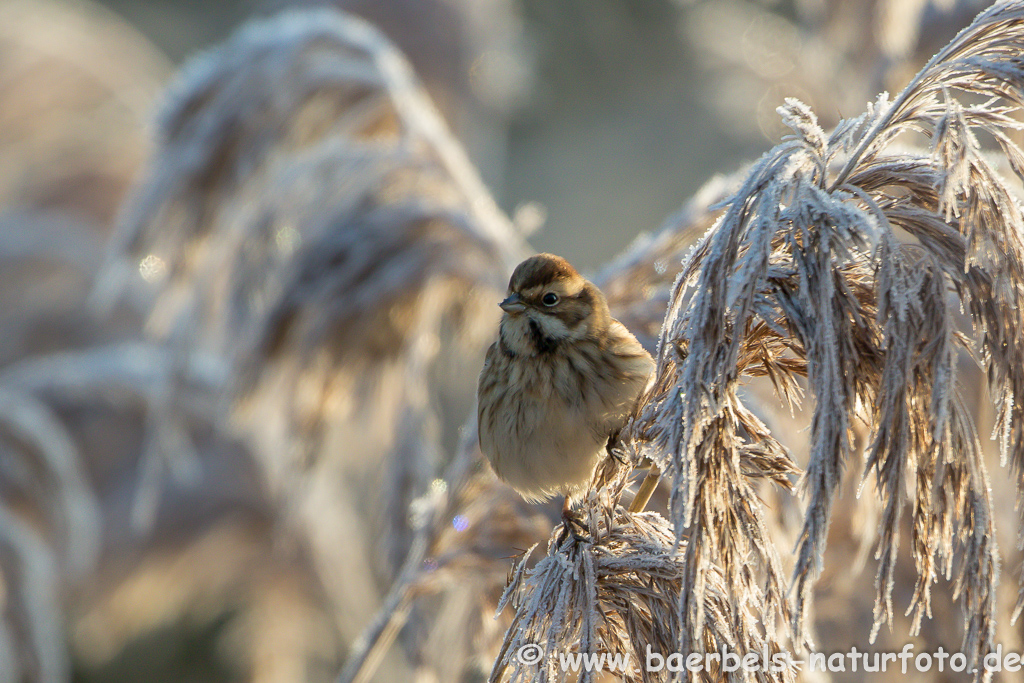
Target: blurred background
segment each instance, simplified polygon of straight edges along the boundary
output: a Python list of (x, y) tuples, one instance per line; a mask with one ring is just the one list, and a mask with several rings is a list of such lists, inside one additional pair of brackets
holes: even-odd
[[(300, 4), (333, 4), (376, 22), (411, 59), (506, 212), (534, 202), (548, 216), (544, 229), (530, 242), (538, 249), (561, 254), (577, 265), (593, 270), (623, 249), (641, 231), (653, 230), (714, 174), (730, 172), (774, 145), (784, 131), (774, 112), (786, 96), (802, 98), (827, 124), (860, 111), (879, 90), (898, 89), (931, 53), (943, 45), (987, 3), (982, 0), (787, 0), (690, 2), (686, 0), (574, 0), (566, 2), (484, 0), (480, 3), (352, 0), (332, 3), (325, 1)], [(112, 0), (103, 3), (145, 36), (176, 64), (222, 39), (248, 18), (271, 14), (293, 4), (284, 0), (157, 1)], [(581, 229), (595, 239), (579, 239)]]
[[(380, 653), (374, 680), (483, 680), (504, 626), (491, 618), (512, 554), (547, 536), (558, 510), (524, 504), (489, 480), (462, 425), (471, 409), (477, 372), (510, 267), (531, 250), (559, 253), (606, 285), (617, 313), (651, 344), (681, 255), (713, 218), (706, 206), (784, 132), (774, 110), (788, 96), (808, 103), (826, 128), (859, 111), (881, 90), (895, 91), (987, 3), (979, 0), (564, 0), (358, 0), (330, 2), (156, 0), (0, 0), (0, 562), (0, 681), (149, 681), (333, 680), (352, 644), (393, 596), (401, 601), (404, 627)], [(863, 601), (821, 618), (826, 643), (865, 642), (872, 606)], [(837, 527), (835, 546), (864, 565), (871, 516)], [(872, 584), (871, 566), (857, 580), (824, 576), (822, 597), (843, 603)], [(952, 619), (924, 638), (952, 645), (959, 637)], [(382, 36), (354, 28), (337, 8), (372, 21)], [(427, 95), (394, 64), (404, 53)], [(775, 425), (802, 439), (800, 420)], [(388, 592), (405, 577), (414, 597)], [(717, 174), (721, 182), (693, 198)]]
[[(176, 66), (223, 39), (248, 19), (271, 15), (289, 6), (334, 5), (374, 21), (408, 55), (506, 212), (533, 203), (547, 215), (546, 227), (532, 240), (537, 249), (554, 251), (592, 270), (620, 251), (639, 232), (654, 229), (713, 174), (730, 172), (775, 144), (783, 131), (774, 110), (786, 96), (806, 100), (827, 125), (858, 111), (880, 90), (899, 88), (932, 52), (946, 42), (988, 2), (981, 0), (727, 0), (704, 2), (681, 0), (608, 0), (550, 3), (539, 0), (487, 0), (478, 3), (352, 0), (348, 1), (224, 0), (211, 4), (194, 0), (108, 0), (100, 4), (111, 12), (77, 3), (51, 3), (135, 33), (161, 65), (130, 65), (109, 55), (122, 68), (136, 67), (161, 84)], [(599, 239), (581, 240), (574, 236), (582, 228)], [(144, 106), (135, 87), (136, 105)]]

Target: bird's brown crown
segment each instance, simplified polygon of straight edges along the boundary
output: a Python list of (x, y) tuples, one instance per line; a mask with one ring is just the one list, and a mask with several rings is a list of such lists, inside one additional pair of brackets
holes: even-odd
[(543, 253), (527, 259), (518, 265), (514, 271), (510, 280), (509, 287), (510, 292), (522, 293), (538, 287), (543, 287), (557, 281), (565, 281), (582, 280), (582, 276), (564, 259), (553, 254)]

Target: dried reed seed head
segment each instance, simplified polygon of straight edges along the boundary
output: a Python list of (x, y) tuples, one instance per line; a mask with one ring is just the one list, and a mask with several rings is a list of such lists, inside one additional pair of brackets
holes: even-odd
[(117, 250), (137, 262), (151, 255), (160, 260), (166, 273), (152, 280), (168, 286), (193, 276), (202, 266), (203, 237), (220, 232), (224, 220), (240, 209), (230, 204), (245, 195), (256, 196), (283, 163), (335, 141), (369, 144), (387, 141), (391, 147), (401, 137), (403, 121), (387, 91), (389, 86), (377, 60), (381, 51), (394, 52), (386, 40), (364, 22), (327, 8), (286, 12), (279, 16), (247, 24), (223, 44), (189, 63), (172, 86), (158, 121), (158, 162), (151, 163), (148, 175), (121, 212)]
[[(533, 568), (528, 568), (528, 555), (517, 564), (499, 608), (509, 603), (517, 609), (504, 646), (489, 680), (526, 681), (542, 676), (547, 680), (566, 680), (566, 672), (559, 668), (560, 656), (574, 652), (628, 655), (629, 669), (616, 674), (628, 681), (668, 681), (674, 675), (666, 669), (659, 672), (645, 670), (647, 650), (663, 653), (676, 652), (684, 638), (684, 624), (678, 602), (686, 584), (684, 546), (677, 545), (670, 523), (655, 512), (632, 514), (611, 505), (614, 498), (604, 492), (591, 494), (584, 521), (586, 537), (553, 533), (547, 553)], [(707, 586), (700, 651), (720, 652), (723, 648), (748, 652), (777, 651), (777, 646), (763, 639), (755, 629), (747, 630), (743, 640), (735, 640), (729, 626), (738, 617), (719, 570), (711, 567), (701, 581)], [(535, 663), (524, 662), (513, 655), (526, 645), (540, 645), (545, 656)], [(792, 671), (759, 672), (759, 681), (792, 681)], [(721, 671), (715, 670), (696, 675), (700, 681), (720, 680)], [(756, 593), (746, 599), (757, 602)]]
[[(202, 347), (223, 357), (230, 369), (232, 431), (245, 437), (290, 522), (304, 534), (316, 566), (332, 568), (320, 577), (337, 614), (368, 613), (377, 597), (370, 570), (377, 549), (386, 557), (384, 575), (396, 570), (410, 544), (409, 506), (437, 481), (470, 398), (464, 372), (474, 354), (481, 354), (498, 316), (493, 304), (522, 248), (508, 224), (482, 209), (491, 201), (399, 55), (382, 36), (364, 23), (324, 9), (254, 23), (186, 69), (162, 119), (163, 136), (150, 172), (124, 215), (121, 253), (138, 260), (151, 255), (165, 266), (162, 277), (153, 279), (156, 296), (150, 328), (190, 355)], [(320, 522), (326, 516), (349, 522), (327, 529)]]
[[(930, 584), (932, 562), (947, 557), (946, 541), (959, 545), (969, 569), (963, 572), (964, 650), (975, 663), (991, 648), (994, 629), (994, 583), (998, 565), (986, 475), (967, 415), (955, 398), (955, 318), (946, 312), (948, 283), (963, 297), (977, 324), (1000, 406), (1004, 453), (1020, 458), (1019, 430), (1007, 426), (1020, 405), (1008, 398), (1024, 387), (1017, 342), (1022, 332), (1024, 246), (1020, 206), (981, 155), (971, 128), (989, 131), (1008, 155), (1017, 154), (1000, 129), (1019, 125), (1004, 114), (1022, 101), (1024, 74), (1013, 57), (1024, 42), (1024, 6), (1006, 2), (986, 11), (892, 102), (882, 99), (866, 114), (826, 136), (807, 107), (792, 100), (779, 110), (794, 135), (760, 160), (727, 205), (726, 213), (695, 251), (676, 286), (662, 336), (656, 389), (628, 437), (650, 438), (646, 456), (664, 465), (674, 481), (671, 511), (677, 534), (687, 534), (687, 574), (693, 581), (709, 566), (721, 567), (732, 597), (755, 588), (745, 564), (758, 557), (767, 576), (766, 600), (780, 616), (788, 612), (785, 587), (757, 503), (746, 490), (743, 444), (763, 438), (743, 425), (737, 391), (740, 380), (757, 358), (785, 394), (803, 371), (816, 398), (804, 490), (810, 497), (795, 570), (796, 598), (791, 621), (798, 637), (807, 638), (805, 617), (811, 584), (819, 571), (834, 500), (853, 446), (854, 417), (871, 419), (875, 445), (870, 458), (884, 503), (875, 624), (888, 619), (905, 470), (923, 467), (945, 483), (923, 489), (921, 503), (943, 518), (943, 528), (968, 530), (941, 541), (921, 517), (914, 533), (921, 581)], [(900, 130), (929, 128), (935, 152), (892, 151), (889, 146)], [(700, 631), (702, 595), (699, 582), (682, 598), (691, 640)], [(932, 256), (925, 261), (897, 242), (893, 225), (909, 229)], [(994, 98), (985, 106), (962, 107), (949, 98), (950, 87)], [(756, 349), (770, 332), (785, 341), (776, 347), (795, 362), (777, 362)], [(934, 457), (947, 466), (932, 469)]]

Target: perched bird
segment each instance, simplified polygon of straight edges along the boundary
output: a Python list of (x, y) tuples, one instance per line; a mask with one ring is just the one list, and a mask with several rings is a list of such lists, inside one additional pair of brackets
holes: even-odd
[(507, 298), (499, 304), (504, 311), (497, 340), (488, 350), (478, 386), (478, 426), (480, 445), (497, 475), (530, 501), (544, 500), (556, 494), (565, 494), (567, 511), (571, 500), (583, 494), (610, 438), (620, 430), (646, 384), (654, 366), (653, 359), (626, 327), (611, 317), (605, 297), (594, 284), (584, 279), (565, 259), (549, 254), (539, 254), (520, 263), (510, 279)]

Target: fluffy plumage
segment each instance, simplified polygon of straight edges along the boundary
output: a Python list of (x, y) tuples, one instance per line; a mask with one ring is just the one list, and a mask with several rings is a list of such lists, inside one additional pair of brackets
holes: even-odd
[(594, 284), (584, 279), (566, 260), (550, 254), (539, 254), (520, 263), (511, 277), (497, 341), (488, 350), (478, 389), (478, 412), (480, 444), (497, 475), (529, 500), (542, 500), (559, 493), (571, 497), (578, 496), (586, 487), (611, 435), (621, 428), (647, 382), (654, 366), (651, 356), (622, 324), (611, 317), (605, 297)]

